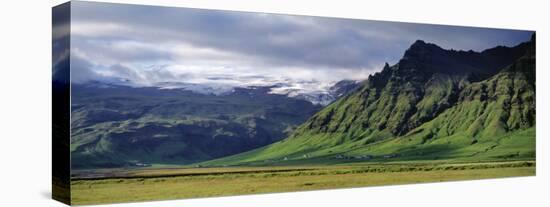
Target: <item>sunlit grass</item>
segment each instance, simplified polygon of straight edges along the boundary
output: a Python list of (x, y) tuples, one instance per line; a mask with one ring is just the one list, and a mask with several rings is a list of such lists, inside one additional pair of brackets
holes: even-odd
[(242, 167), (220, 168), (184, 169), (165, 169), (143, 170), (130, 175), (135, 178), (100, 179), (92, 180), (72, 180), (72, 199), (74, 204), (92, 204), (171, 199), (265, 193), (340, 188), (433, 182), (526, 176), (535, 175), (535, 163), (531, 161), (516, 162), (443, 164), (410, 163), (382, 164), (372, 164), (316, 167), (312, 166), (301, 168), (296, 166), (292, 167)]

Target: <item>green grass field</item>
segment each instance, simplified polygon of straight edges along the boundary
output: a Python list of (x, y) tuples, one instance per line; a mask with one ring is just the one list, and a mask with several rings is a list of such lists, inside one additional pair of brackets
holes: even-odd
[(236, 195), (325, 189), (404, 184), (465, 180), (525, 176), (535, 176), (535, 161), (510, 161), (508, 162), (452, 163), (438, 162), (406, 162), (384, 163), (357, 163), (341, 165), (323, 166), (288, 166), (254, 167), (198, 168), (190, 168), (118, 170), (111, 170), (107, 173), (99, 171), (93, 176), (73, 177), (71, 184), (73, 204), (78, 205), (142, 201)]

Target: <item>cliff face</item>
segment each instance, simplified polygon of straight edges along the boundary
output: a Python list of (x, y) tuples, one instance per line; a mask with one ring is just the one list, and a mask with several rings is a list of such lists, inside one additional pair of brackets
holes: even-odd
[[(445, 50), (433, 44), (425, 43), (419, 40), (412, 45), (405, 53), (404, 57), (395, 66), (386, 65), (382, 71), (370, 77), (365, 84), (359, 91), (340, 100), (313, 116), (294, 136), (298, 136), (303, 133), (343, 133), (350, 138), (379, 138), (379, 133), (389, 137), (403, 135), (424, 123), (433, 119), (447, 109), (458, 104), (461, 100), (470, 99), (467, 92), (482, 83), (473, 84), (482, 79), (499, 79), (495, 75), (506, 66), (513, 63), (525, 54), (532, 43), (524, 43), (512, 48), (499, 47), (487, 50), (480, 53)], [(501, 81), (501, 87), (525, 87)], [(513, 73), (515, 74), (497, 74), (501, 76), (519, 76), (523, 77), (525, 75)]]

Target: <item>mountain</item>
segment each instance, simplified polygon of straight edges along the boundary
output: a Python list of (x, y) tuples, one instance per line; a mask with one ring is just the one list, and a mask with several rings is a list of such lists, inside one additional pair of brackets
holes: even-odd
[(329, 91), (331, 95), (337, 98), (339, 98), (348, 94), (359, 88), (360, 84), (361, 86), (361, 81), (349, 80), (342, 80), (340, 81), (339, 81), (329, 88)]
[[(358, 88), (360, 81), (350, 80), (342, 80), (330, 85), (332, 83), (322, 83), (316, 80), (305, 81), (287, 80), (279, 80), (280, 82), (272, 83), (274, 82), (257, 83), (261, 85), (249, 85), (239, 86), (221, 83), (198, 83), (176, 82), (157, 82), (150, 86), (144, 86), (134, 83), (128, 79), (112, 78), (104, 77), (98, 80), (89, 81), (85, 84), (101, 87), (126, 86), (137, 88), (144, 87), (154, 87), (162, 89), (177, 89), (207, 95), (224, 95), (233, 93), (235, 89), (246, 88), (269, 88), (269, 93), (283, 95), (293, 98), (308, 101), (316, 105), (320, 105), (325, 106), (331, 103), (340, 97), (349, 93)], [(223, 80), (232, 80), (228, 76)], [(316, 90), (310, 87), (318, 87)], [(261, 75), (256, 78), (262, 78)]]
[(228, 94), (234, 91), (234, 87), (226, 85), (218, 84), (219, 85), (209, 84), (198, 84), (194, 83), (174, 82), (161, 82), (154, 85), (157, 87), (163, 89), (179, 89), (193, 92), (201, 94), (212, 95), (221, 95)]
[(287, 96), (308, 101), (314, 104), (319, 105), (325, 106), (333, 102), (339, 98), (352, 92), (358, 89), (360, 85), (360, 81), (350, 80), (342, 80), (337, 82), (333, 85), (328, 88), (328, 90), (312, 91), (307, 92), (295, 91), (287, 91)]
[(269, 163), (278, 164), (293, 163), (340, 162), (342, 158), (385, 160), (407, 160), (462, 159), (481, 160), (504, 159), (532, 159), (535, 155), (535, 41), (534, 34), (532, 40), (513, 47), (497, 47), (480, 52), (446, 50), (436, 45), (419, 40), (412, 44), (398, 63), (392, 66), (387, 63), (381, 71), (371, 76), (355, 91), (339, 99), (314, 115), (287, 138), (271, 145), (237, 155), (204, 163), (208, 165), (229, 164), (248, 164), (252, 165)]
[(156, 87), (134, 87), (98, 82), (91, 82), (84, 84), (72, 84), (71, 117), (71, 156), (73, 169), (136, 166), (155, 164), (187, 164), (226, 156), (254, 149), (283, 139), (300, 124), (321, 108), (309, 102), (281, 95), (269, 93), (270, 87), (235, 88), (231, 93), (217, 94), (204, 94), (178, 89), (164, 89)]

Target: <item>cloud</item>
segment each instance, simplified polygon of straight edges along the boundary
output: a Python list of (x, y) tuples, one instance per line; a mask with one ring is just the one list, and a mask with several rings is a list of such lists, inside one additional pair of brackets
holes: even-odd
[[(289, 79), (306, 80), (315, 79), (326, 83), (344, 79), (362, 79), (382, 68), (384, 62), (395, 63), (415, 40), (420, 39), (437, 44), (445, 48), (478, 51), (499, 45), (511, 46), (529, 39), (531, 32), (525, 31), (459, 27), (360, 20), (223, 11), (100, 3), (73, 1), (72, 34), (71, 48), (79, 57), (89, 62), (89, 69), (96, 74), (125, 78), (145, 84), (166, 81), (205, 82), (214, 80), (231, 82), (229, 76), (241, 84), (245, 81), (253, 82), (261, 80), (241, 78), (255, 76), (273, 80), (282, 80)], [(222, 76), (226, 79), (211, 79)]]
[(71, 55), (70, 63), (71, 67), (70, 77), (72, 82), (76, 83), (80, 83), (92, 80), (96, 80), (101, 78), (101, 75), (96, 72), (93, 70), (94, 66), (94, 65), (85, 59), (77, 55)]

